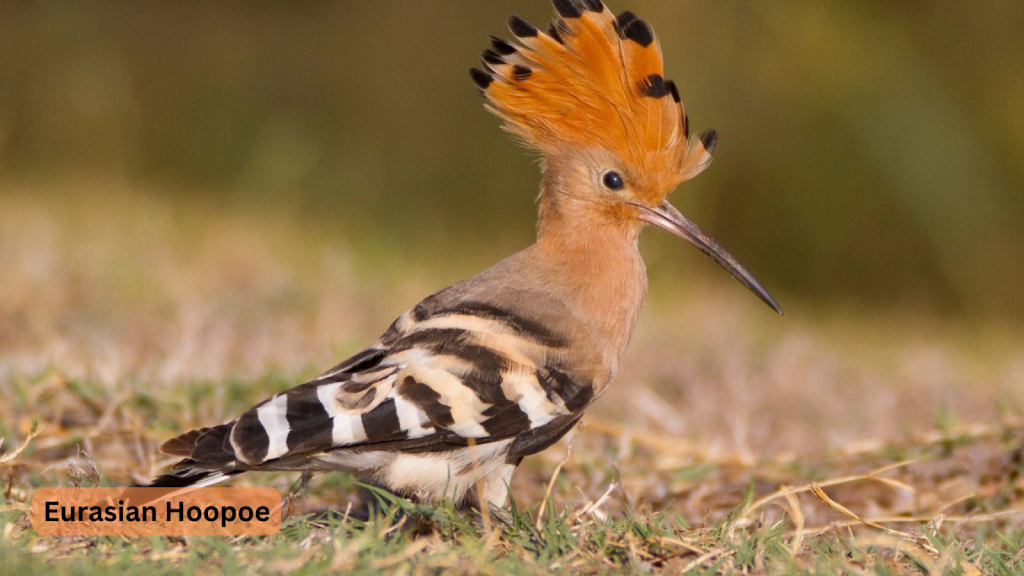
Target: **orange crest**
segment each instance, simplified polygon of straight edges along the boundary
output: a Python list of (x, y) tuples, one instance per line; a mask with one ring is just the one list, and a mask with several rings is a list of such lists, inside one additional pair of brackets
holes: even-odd
[(617, 155), (629, 168), (641, 174), (677, 184), (698, 174), (709, 165), (717, 134), (711, 130), (694, 139), (689, 136), (688, 120), (674, 82), (664, 80), (662, 52), (649, 24), (627, 11), (616, 17), (598, 0), (553, 0), (559, 16), (544, 33), (516, 15), (509, 20), (509, 27), (522, 45), (514, 45), (494, 37), (492, 47), (484, 52), (483, 60), (488, 72), (472, 68), (471, 76), (488, 101), (487, 109), (506, 121), (506, 129), (546, 155), (570, 148), (602, 147)]

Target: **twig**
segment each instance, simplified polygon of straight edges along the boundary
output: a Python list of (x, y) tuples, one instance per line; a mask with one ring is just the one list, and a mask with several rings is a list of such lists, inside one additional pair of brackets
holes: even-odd
[(795, 534), (790, 549), (790, 558), (795, 558), (798, 554), (802, 544), (804, 536), (805, 518), (801, 509), (798, 496), (792, 493), (788, 493), (785, 497), (790, 509), (790, 515), (794, 523), (795, 529)]
[(602, 520), (604, 520), (603, 514), (598, 516), (597, 510), (608, 500), (612, 491), (618, 486), (616, 482), (611, 482), (605, 492), (598, 499), (587, 504), (581, 511), (576, 514), (577, 518), (581, 518), (588, 514), (593, 513)]
[[(877, 475), (897, 468), (906, 466), (915, 462), (915, 460), (906, 460), (881, 467), (865, 474), (846, 476), (832, 479), (815, 484), (820, 487), (827, 487), (865, 480), (877, 481), (891, 487), (914, 491), (913, 487), (901, 482), (892, 479), (878, 477)], [(785, 487), (752, 503), (742, 512), (740, 519), (748, 516), (754, 511), (773, 501), (791, 494), (796, 494), (811, 491), (810, 484), (799, 487)]]
[[(991, 522), (1004, 517), (1022, 514), (1020, 510), (1003, 510), (1003, 511), (972, 516), (943, 516), (943, 522), (956, 523)], [(898, 523), (914, 523), (931, 522), (936, 517), (932, 515), (920, 515), (916, 516), (895, 516), (875, 517), (868, 519), (871, 524)], [(805, 536), (816, 536), (833, 529), (860, 525), (866, 522), (850, 520), (846, 521), (833, 522), (826, 526), (805, 529)]]
[(0, 467), (9, 467), (13, 465), (13, 461), (26, 449), (31, 441), (41, 432), (38, 427), (38, 421), (33, 422), (33, 423), (29, 433), (21, 445), (20, 445), (12, 451), (0, 456)]
[(693, 560), (680, 569), (677, 573), (684, 574), (702, 565), (706, 562), (714, 558), (719, 557), (725, 558), (735, 554), (735, 550), (720, 548), (718, 549), (714, 549)]
[(677, 546), (695, 553), (695, 554), (702, 555), (707, 553), (708, 551), (679, 539), (666, 537), (659, 537), (658, 540), (662, 545), (668, 544)]
[(879, 523), (864, 519), (844, 506), (829, 497), (819, 485), (812, 482), (809, 486), (810, 491), (823, 502), (831, 508), (861, 523), (884, 531), (888, 533), (900, 536), (906, 538), (913, 538), (911, 534), (893, 529), (887, 527)]

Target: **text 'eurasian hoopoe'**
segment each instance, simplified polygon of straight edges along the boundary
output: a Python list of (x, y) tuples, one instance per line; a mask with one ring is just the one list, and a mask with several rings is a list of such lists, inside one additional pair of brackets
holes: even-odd
[(676, 86), (663, 78), (662, 53), (649, 25), (628, 11), (616, 17), (598, 0), (554, 0), (558, 17), (544, 33), (515, 15), (508, 23), (519, 44), (496, 39), (482, 57), (487, 71), (471, 69), (471, 77), (486, 99), (486, 108), (504, 120), (506, 129), (543, 154), (537, 242), (479, 274), (432, 295), (399, 317), (376, 343), (307, 383), (275, 395), (229, 423), (192, 431), (162, 445), (162, 452), (186, 458), (151, 486), (209, 485), (241, 472), (256, 470), (350, 471), (364, 480), (428, 502), (479, 497), (492, 505), (505, 506), (511, 476), (523, 457), (547, 448), (574, 426), (588, 406), (608, 387), (633, 331), (647, 291), (646, 271), (636, 245), (639, 232), (650, 222), (698, 246), (778, 312), (782, 312), (767, 291), (733, 257), (665, 201), (676, 186), (707, 168), (716, 139), (714, 130), (693, 138)]

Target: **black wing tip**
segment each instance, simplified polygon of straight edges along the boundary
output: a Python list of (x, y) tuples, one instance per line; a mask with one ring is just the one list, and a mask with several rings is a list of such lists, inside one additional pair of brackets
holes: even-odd
[(181, 471), (173, 473), (161, 475), (148, 484), (138, 487), (165, 488), (180, 488), (193, 486), (198, 483), (214, 475), (214, 472), (202, 471), (194, 471), (190, 469), (186, 469)]
[(204, 470), (196, 470), (191, 467), (194, 462), (186, 460), (178, 463), (174, 466), (182, 466), (182, 469), (168, 474), (161, 475), (154, 479), (151, 483), (144, 485), (134, 485), (133, 488), (182, 488), (191, 487), (215, 476), (230, 477), (244, 472), (244, 470), (220, 470), (216, 471)]

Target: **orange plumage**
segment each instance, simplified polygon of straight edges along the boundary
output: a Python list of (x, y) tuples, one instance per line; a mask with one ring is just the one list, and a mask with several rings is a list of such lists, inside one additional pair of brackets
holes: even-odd
[(600, 2), (565, 0), (554, 3), (559, 16), (545, 33), (514, 15), (508, 24), (521, 45), (517, 46), (497, 39), (483, 57), (487, 72), (473, 69), (473, 77), (488, 101), (487, 108), (505, 121), (507, 130), (549, 157), (567, 149), (583, 149), (598, 146), (614, 153), (635, 175), (659, 181), (652, 190), (672, 190), (677, 184), (700, 173), (709, 163), (716, 136), (712, 130), (697, 138), (690, 137), (687, 117), (674, 83), (665, 80), (661, 49), (649, 25), (628, 11), (616, 17)]

